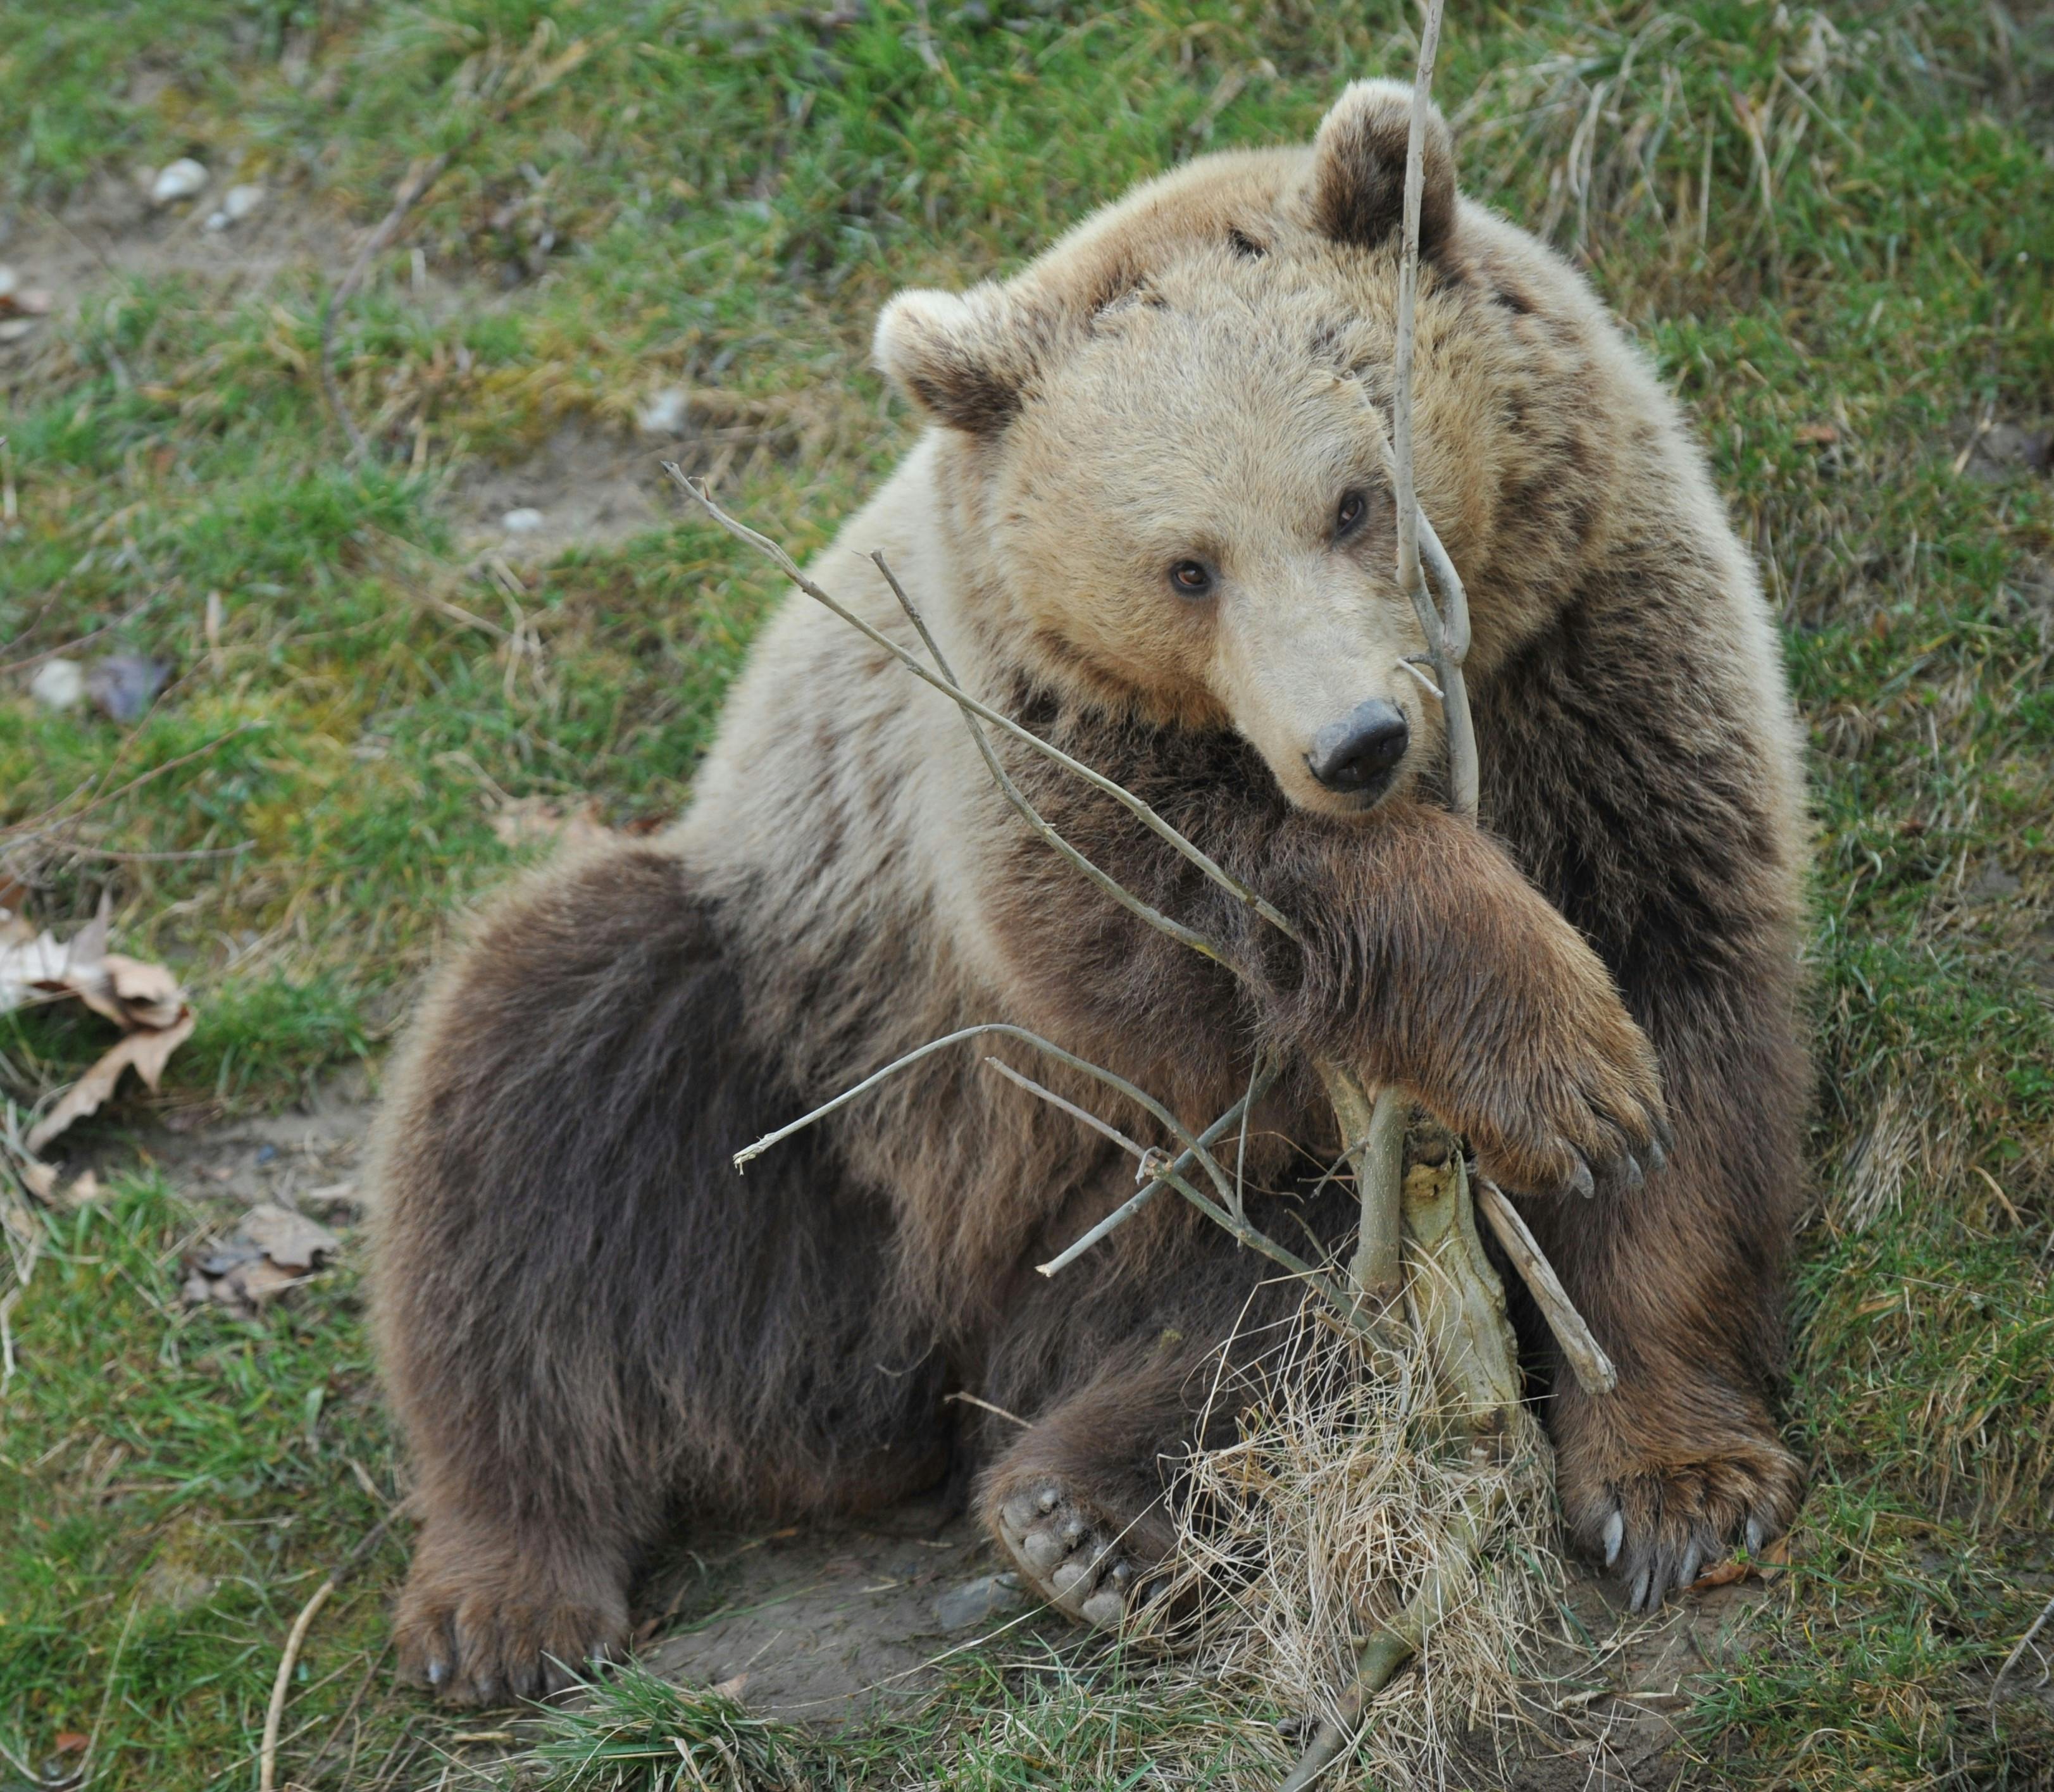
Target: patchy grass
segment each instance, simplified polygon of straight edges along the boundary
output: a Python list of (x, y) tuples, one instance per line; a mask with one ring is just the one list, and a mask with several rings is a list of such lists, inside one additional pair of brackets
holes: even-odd
[[(1305, 136), (1344, 77), (1411, 66), (1404, 13), (1202, 1), (1087, 14), (1052, 0), (993, 15), (878, 0), (848, 23), (652, 0), (99, 2), (51, 10), (0, 45), (6, 259), (64, 237), (56, 216), (116, 218), (114, 265), (58, 294), (63, 314), (0, 356), (12, 513), (0, 549), (0, 852), (56, 923), (110, 896), (128, 948), (174, 961), (203, 1005), (167, 1099), (190, 1113), (282, 1100), (340, 1061), (376, 1054), (450, 919), (525, 853), (492, 825), (508, 799), (596, 802), (610, 822), (653, 823), (682, 805), (718, 699), (773, 589), (725, 538), (659, 506), (643, 530), (528, 556), (466, 508), (469, 482), (561, 438), (631, 455), (637, 406), (666, 387), (691, 392), (684, 457), (800, 549), (820, 543), (908, 438), (863, 361), (872, 314), (896, 285), (963, 282), (1008, 265), (1128, 183), (1202, 147)], [(1692, 1735), (1722, 1784), (2027, 1786), (2054, 1771), (2054, 1717), (2025, 1696), (1985, 1711), (1993, 1675), (2054, 1575), (2054, 488), (1982, 426), (2054, 427), (2054, 49), (2047, 26), (1966, 0), (1867, 0), (1832, 12), (1697, 0), (1673, 8), (1455, 8), (1438, 86), (1459, 127), (1466, 184), (1579, 255), (1697, 414), (1727, 497), (1766, 569), (1812, 739), (1817, 815), (1818, 1187), (1796, 1286), (1792, 1432), (1818, 1467), (1794, 1554), (1741, 1664), (1699, 1699)], [(280, 1639), (306, 1592), (369, 1525), (394, 1471), (368, 1384), (350, 1266), (257, 1327), (175, 1308), (175, 1257), (200, 1219), (162, 1183), (137, 1181), (92, 1214), (64, 1219), (12, 1313), (0, 1523), (0, 1743), (30, 1766), (91, 1735), (96, 1787), (245, 1783)], [(1230, 1784), (1265, 1758), (1242, 1715), (1155, 1710), (1143, 1682), (970, 1665), (923, 1728), (824, 1749), (631, 1679), (558, 1731), (532, 1766), (569, 1786), (667, 1784), (636, 1739), (718, 1737), (758, 1783), (1126, 1784), (1167, 1774)], [(321, 1619), (289, 1712), (289, 1771), (312, 1786), (403, 1784), (456, 1730), (385, 1684), (382, 1602), (402, 1555), (395, 1544)], [(107, 184), (183, 153), (268, 187), (293, 252), (238, 282), (234, 236), (132, 219)], [(320, 314), (348, 242), (423, 156), (458, 152), (337, 326), (337, 380), (376, 451), (354, 463), (318, 389)], [(176, 676), (136, 726), (39, 711), (25, 690), (37, 660), (76, 641), (168, 659)], [(97, 1044), (89, 1022), (22, 1014), (0, 1020), (0, 1073), (18, 1099), (55, 1087)]]

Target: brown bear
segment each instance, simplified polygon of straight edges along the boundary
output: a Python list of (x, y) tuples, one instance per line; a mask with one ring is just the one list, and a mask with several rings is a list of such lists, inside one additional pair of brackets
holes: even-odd
[[(394, 1076), (381, 1143), (376, 1306), (386, 1378), (417, 1467), (422, 1531), (397, 1621), (403, 1669), (463, 1702), (539, 1692), (625, 1640), (630, 1577), (667, 1528), (695, 1514), (860, 1510), (969, 1472), (980, 1514), (1037, 1588), (1087, 1621), (1116, 1621), (1171, 1543), (1164, 1506), (1224, 1349), (1245, 1352), (1300, 1292), (1180, 1202), (1163, 1199), (1057, 1277), (1033, 1269), (1133, 1192), (1131, 1160), (958, 1047), (937, 1054), (737, 1173), (730, 1154), (914, 1046), (969, 1022), (1014, 1021), (1150, 1089), (1194, 1128), (1237, 1101), (1261, 1052), (1293, 1065), (1261, 1109), (1247, 1158), (1251, 1218), (1273, 1235), (1345, 1243), (1354, 1204), (1313, 1185), (1340, 1141), (1307, 1060), (1332, 1054), (1455, 1128), (1519, 1203), (1621, 1374), (1613, 1396), (1587, 1397), (1533, 1339), (1568, 1529), (1643, 1606), (1791, 1520), (1800, 1478), (1770, 1415), (1805, 1077), (1796, 1013), (1803, 833), (1799, 750), (1769, 616), (1678, 410), (1578, 277), (1532, 238), (1457, 195), (1446, 126), (1428, 133), (1417, 335), (1418, 487), (1470, 594), (1483, 828), (1447, 813), (1439, 705), (1403, 664), (1424, 644), (1395, 577), (1389, 413), (1407, 92), (1368, 83), (1347, 90), (1309, 148), (1208, 157), (1136, 191), (1003, 285), (897, 298), (878, 326), (879, 362), (932, 424), (816, 575), (892, 640), (919, 643), (866, 553), (881, 549), (968, 686), (1133, 790), (1299, 924), (1294, 946), (1095, 790), (1012, 745), (1009, 771), (1064, 835), (1149, 904), (1223, 945), (1232, 971), (1155, 932), (1051, 854), (997, 793), (954, 707), (834, 617), (795, 596), (761, 636), (675, 831), (569, 859), (500, 901), (435, 984)], [(1000, 1053), (1146, 1140), (1163, 1131), (1092, 1084), (1010, 1046)]]

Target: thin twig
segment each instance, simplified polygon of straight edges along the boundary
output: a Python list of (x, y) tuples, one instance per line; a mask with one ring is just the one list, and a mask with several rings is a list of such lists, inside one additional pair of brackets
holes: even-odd
[(1117, 1073), (1082, 1058), (1030, 1030), (1005, 1022), (987, 1022), (971, 1026), (922, 1045), (891, 1061), (840, 1094), (734, 1154), (733, 1160), (738, 1170), (777, 1143), (841, 1109), (892, 1076), (943, 1048), (973, 1038), (994, 1035), (1014, 1038), (1117, 1090), (1156, 1118), (1198, 1163), (1222, 1194), (1230, 1199), (1230, 1186), (1223, 1168), (1163, 1105)]
[(978, 701), (923, 664), (917, 657), (849, 610), (806, 576), (783, 548), (728, 514), (697, 482), (690, 479), (674, 462), (660, 463), (664, 471), (726, 531), (769, 559), (797, 587), (966, 710), (1064, 767), (1116, 801), (1211, 880), (1297, 943), (1304, 943), (1302, 931), (1277, 909), (1220, 866), (1138, 797), (1113, 780), (1075, 759), (1006, 716)]
[(1515, 1207), (1494, 1183), (1480, 1176), (1475, 1179), (1476, 1203), (1513, 1266), (1521, 1276), (1583, 1390), (1590, 1395), (1607, 1394), (1617, 1388), (1617, 1369), (1595, 1337)]
[[(959, 703), (959, 711), (993, 778), (1002, 794), (1049, 847), (1112, 899), (1158, 930), (1218, 962), (1226, 963), (1224, 953), (1216, 945), (1142, 901), (1068, 842), (1044, 817), (1004, 769), (976, 716), (966, 705)], [(941, 649), (880, 552), (873, 552), (870, 556), (929, 650), (951, 696), (960, 699), (964, 694)]]
[(1997, 1702), (2005, 1681), (2020, 1661), (2041, 1629), (2054, 1619), (2054, 1597), (2051, 1597), (2007, 1656), (1993, 1682), (1988, 1703), (1989, 1719), (1994, 1728)]
[(259, 1792), (275, 1792), (277, 1757), (282, 1717), (292, 1675), (307, 1634), (316, 1616), (331, 1597), (353, 1575), (377, 1547), (402, 1508), (388, 1513), (359, 1541), (340, 1565), (329, 1573), (299, 1612), (288, 1634), (273, 1681), (263, 1728), (259, 1758)]
[(263, 1728), (260, 1755), (259, 1792), (275, 1792), (277, 1757), (279, 1733), (291, 1676), (304, 1640), (315, 1617), (336, 1589), (332, 1577), (324, 1579), (298, 1613), (288, 1635), (274, 1678)]
[[(1153, 1199), (1173, 1175), (1187, 1173), (1197, 1160), (1188, 1151), (1166, 1168), (1159, 1166), (1151, 1171), (1149, 1180), (1135, 1195), (1086, 1231), (1051, 1261), (1037, 1266), (1038, 1274), (1051, 1278), (1116, 1229), (1128, 1221)], [(1198, 1137), (1197, 1144), (1209, 1148), (1238, 1123), (1245, 1124), (1248, 1114), (1268, 1092), (1281, 1071), (1273, 1061), (1263, 1066), (1242, 1101), (1222, 1115)]]
[(1126, 1150), (1145, 1166), (1162, 1155), (1159, 1151), (1141, 1145), (1104, 1120), (1069, 1101), (996, 1057), (987, 1056), (984, 1061), (1009, 1081), (1069, 1115)]

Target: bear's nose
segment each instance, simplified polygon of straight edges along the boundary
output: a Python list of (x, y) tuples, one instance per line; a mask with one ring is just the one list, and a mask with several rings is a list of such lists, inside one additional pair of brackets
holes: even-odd
[(1383, 699), (1370, 699), (1357, 706), (1347, 717), (1320, 730), (1305, 758), (1309, 771), (1321, 786), (1335, 793), (1353, 794), (1366, 790), (1386, 777), (1403, 758), (1409, 746), (1409, 725), (1397, 707)]

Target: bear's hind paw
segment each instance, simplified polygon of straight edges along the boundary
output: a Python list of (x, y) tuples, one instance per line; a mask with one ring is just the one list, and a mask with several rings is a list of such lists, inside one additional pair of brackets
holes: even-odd
[(1124, 1546), (1123, 1534), (1068, 1496), (1060, 1484), (1053, 1480), (1016, 1493), (998, 1505), (994, 1528), (1031, 1587), (1051, 1604), (1074, 1618), (1101, 1629), (1116, 1626), (1123, 1618), (1147, 1566)]

